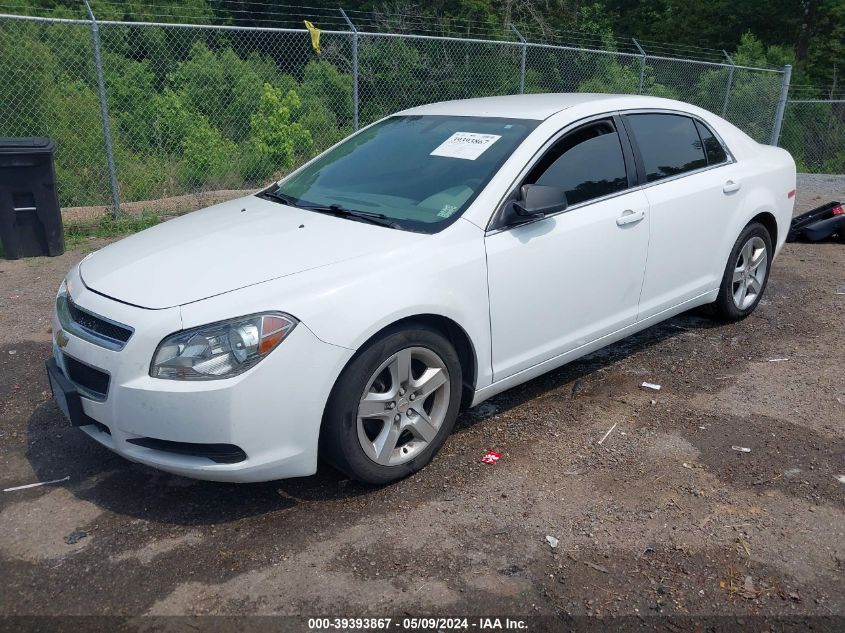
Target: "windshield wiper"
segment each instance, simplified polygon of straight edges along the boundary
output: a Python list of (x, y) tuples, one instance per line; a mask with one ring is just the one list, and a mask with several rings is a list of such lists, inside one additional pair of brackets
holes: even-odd
[(278, 190), (278, 186), (260, 193), (259, 195), (268, 197), (293, 207), (299, 207), (298, 200), (291, 196), (285, 194)]
[(290, 206), (310, 211), (334, 215), (338, 217), (359, 219), (377, 225), (396, 229), (401, 227), (397, 222), (393, 221), (385, 215), (378, 213), (349, 209), (338, 204), (324, 205), (309, 205), (301, 204), (299, 200), (280, 191), (278, 185), (258, 194), (278, 201)]
[(401, 228), (400, 225), (383, 214), (350, 209), (338, 204), (332, 204), (330, 205), (298, 205), (303, 209), (320, 213), (324, 213), (334, 215), (338, 217), (359, 219), (374, 224), (390, 228)]

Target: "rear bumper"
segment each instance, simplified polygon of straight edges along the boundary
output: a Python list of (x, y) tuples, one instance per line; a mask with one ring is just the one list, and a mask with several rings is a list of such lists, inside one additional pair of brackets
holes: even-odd
[[(263, 481), (316, 473), (319, 430), (324, 407), (337, 375), (354, 352), (320, 341), (301, 323), (280, 346), (249, 371), (230, 379), (203, 381), (172, 381), (149, 377), (149, 364), (159, 340), (182, 327), (178, 309), (148, 310), (122, 304), (74, 286), (73, 300), (83, 308), (132, 326), (136, 331), (123, 350), (113, 351), (64, 331), (61, 349), (54, 339), (53, 354), (66, 376), (65, 358), (69, 356), (110, 375), (107, 397), (100, 400), (82, 396), (82, 409), (93, 422), (79, 428), (103, 445), (130, 460), (191, 478), (236, 482)], [(54, 313), (54, 333), (62, 327)], [(215, 451), (223, 451), (226, 459), (215, 459)], [(235, 449), (243, 452), (241, 460)]]

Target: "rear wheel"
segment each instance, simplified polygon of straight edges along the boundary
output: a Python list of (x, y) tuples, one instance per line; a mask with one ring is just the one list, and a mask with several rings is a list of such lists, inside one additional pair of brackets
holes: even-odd
[(444, 336), (435, 330), (419, 326), (392, 332), (371, 343), (356, 356), (343, 371), (334, 388), (325, 412), (321, 434), (321, 452), (327, 460), (353, 478), (372, 484), (385, 484), (402, 478), (424, 467), (439, 449), (453, 428), (461, 400), (461, 366), (454, 348)]
[(767, 229), (761, 223), (748, 224), (737, 239), (727, 263), (717, 299), (713, 306), (718, 317), (728, 320), (740, 320), (752, 313), (761, 299), (767, 285), (773, 254), (771, 238)]

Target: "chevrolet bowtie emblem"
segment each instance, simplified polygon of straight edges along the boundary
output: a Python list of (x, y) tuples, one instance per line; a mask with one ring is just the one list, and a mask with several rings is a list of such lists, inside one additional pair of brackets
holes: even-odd
[(62, 329), (56, 330), (55, 338), (55, 342), (60, 348), (64, 348), (68, 343), (69, 339), (66, 333)]

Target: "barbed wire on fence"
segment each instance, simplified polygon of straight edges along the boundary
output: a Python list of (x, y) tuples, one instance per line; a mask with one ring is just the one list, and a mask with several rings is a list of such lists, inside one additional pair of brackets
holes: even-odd
[[(797, 116), (786, 103), (782, 70), (735, 65), (725, 53), (720, 59), (681, 59), (654, 43), (635, 42), (623, 51), (617, 42), (605, 49), (583, 45), (561, 33), (548, 42), (531, 41), (517, 25), (491, 38), (437, 34), (434, 23), (405, 25), (408, 32), (376, 32), (371, 27), (389, 24), (389, 16), (351, 11), (311, 10), (321, 28), (319, 54), (302, 24), (285, 26), (271, 14), (268, 24), (213, 24), (208, 20), (142, 22), (74, 17), (0, 15), (0, 88), (6, 97), (0, 102), (0, 136), (50, 135), (57, 143), (56, 161), (60, 200), (63, 207), (118, 205), (212, 191), (251, 190), (279, 177), (358, 128), (398, 110), (434, 101), (525, 92), (593, 92), (638, 93), (682, 99), (720, 114), (761, 142), (769, 142), (786, 110), (782, 139), (794, 139), (791, 121)], [(91, 0), (93, 11), (108, 13), (112, 0)], [(93, 52), (97, 41), (102, 55), (99, 66)], [(105, 147), (112, 147), (112, 168)]]
[[(317, 2), (305, 5), (253, 0), (214, 0), (210, 8), (181, 3), (176, 1), (151, 0), (126, 3), (119, 0), (89, 0), (94, 12), (103, 21), (157, 22), (239, 26), (260, 26), (301, 29), (303, 20), (308, 20), (325, 30), (348, 30), (350, 22), (360, 31), (502, 40), (514, 40), (511, 24), (517, 26), (529, 40), (537, 43), (556, 44), (589, 49), (636, 53), (639, 49), (632, 38), (578, 29), (553, 29), (544, 24), (540, 16), (532, 12), (509, 13), (501, 20), (480, 20), (469, 17), (434, 15), (416, 11), (411, 7), (404, 9), (350, 9), (345, 11), (349, 21), (343, 17), (344, 10), (339, 7), (317, 6)], [(723, 62), (722, 51), (696, 45), (664, 42), (648, 39), (639, 39), (640, 46), (653, 55), (702, 61)], [(34, 6), (28, 2), (12, 0), (0, 0), (0, 12), (59, 18), (87, 18), (84, 0), (57, 7)]]

